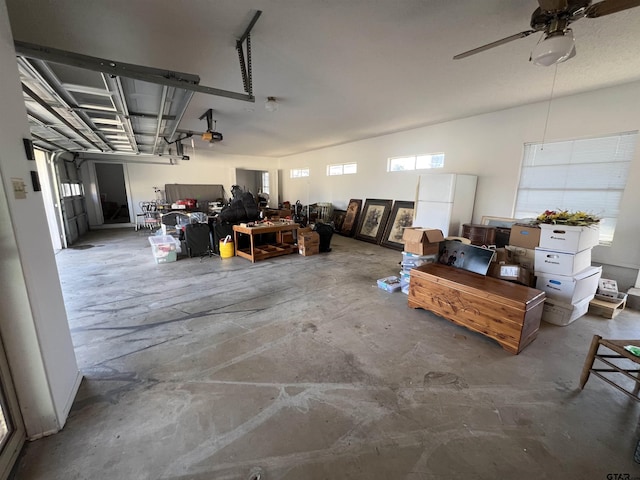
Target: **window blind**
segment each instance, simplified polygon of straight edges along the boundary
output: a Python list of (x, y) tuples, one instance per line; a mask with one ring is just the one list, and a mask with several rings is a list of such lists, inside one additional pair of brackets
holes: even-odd
[(607, 245), (612, 242), (622, 196), (626, 185), (629, 168), (634, 156), (638, 137), (638, 131), (596, 138), (564, 141), (543, 144), (535, 143), (525, 144), (523, 161), (515, 211), (515, 218), (528, 218), (535, 217), (547, 210), (559, 210), (582, 211), (595, 214), (601, 218), (600, 229), (600, 242)]

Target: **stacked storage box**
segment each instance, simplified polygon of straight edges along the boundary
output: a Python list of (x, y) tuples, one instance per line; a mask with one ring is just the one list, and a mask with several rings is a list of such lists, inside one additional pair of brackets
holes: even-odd
[(409, 291), (410, 270), (425, 264), (438, 262), (437, 261), (438, 254), (424, 255), (420, 255), (404, 251), (402, 254), (403, 256), (401, 264), (400, 279), (401, 291), (408, 295)]
[(550, 323), (563, 326), (569, 324), (586, 313), (590, 302), (594, 298), (603, 267), (591, 267), (591, 248), (599, 243), (599, 227), (593, 227), (541, 224), (539, 247), (535, 247), (535, 260), (536, 288), (545, 291), (547, 298), (543, 312), (542, 319)]
[(401, 291), (408, 295), (409, 289), (410, 270), (424, 264), (437, 262), (437, 258), (439, 251), (440, 242), (444, 241), (444, 237), (442, 231), (437, 229), (416, 227), (407, 227), (403, 232), (403, 238), (404, 248), (400, 274)]
[(319, 253), (319, 248), (320, 238), (318, 233), (314, 231), (304, 232), (298, 231), (298, 247), (300, 255), (307, 256), (315, 255)]
[[(507, 278), (502, 275), (498, 277), (507, 280), (512, 280), (527, 286), (535, 287), (534, 267), (535, 255), (535, 248), (539, 247), (541, 229), (537, 226), (533, 225), (524, 225), (514, 224), (511, 229), (509, 239), (509, 244), (505, 247), (510, 264), (518, 267), (517, 271), (513, 269), (512, 273), (514, 278)], [(503, 268), (502, 270), (510, 271)]]

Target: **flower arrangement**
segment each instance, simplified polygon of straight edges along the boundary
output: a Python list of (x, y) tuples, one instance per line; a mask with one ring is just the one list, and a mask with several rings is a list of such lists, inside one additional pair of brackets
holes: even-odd
[(553, 210), (546, 210), (545, 212), (539, 215), (536, 219), (538, 223), (567, 225), (574, 226), (591, 226), (600, 222), (600, 218), (595, 215), (580, 211), (574, 212), (570, 212), (566, 210), (557, 211)]

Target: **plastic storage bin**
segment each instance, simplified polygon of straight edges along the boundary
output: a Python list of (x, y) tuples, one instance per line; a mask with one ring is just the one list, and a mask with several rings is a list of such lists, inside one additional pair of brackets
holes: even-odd
[(429, 255), (419, 255), (407, 252), (402, 252), (403, 258), (401, 263), (402, 271), (408, 273), (412, 269), (428, 263), (436, 263), (438, 255), (437, 254)]
[(389, 292), (393, 292), (398, 291), (401, 289), (400, 279), (396, 276), (392, 276), (377, 280), (377, 284), (379, 288)]
[(167, 235), (162, 235), (158, 236), (153, 236), (149, 237), (149, 241), (152, 247), (154, 258), (157, 264), (173, 262), (177, 261), (177, 256), (179, 245), (179, 241), (174, 237)]

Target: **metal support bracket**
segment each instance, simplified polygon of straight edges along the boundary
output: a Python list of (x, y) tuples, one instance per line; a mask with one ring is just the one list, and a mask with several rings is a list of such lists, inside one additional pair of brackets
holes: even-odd
[(200, 78), (196, 75), (118, 62), (112, 60), (99, 58), (62, 50), (19, 41), (14, 41), (17, 55), (80, 68), (116, 76), (122, 76), (152, 83), (179, 88), (191, 91), (250, 102), (256, 101), (252, 95), (228, 91), (205, 86), (199, 84)]
[[(241, 70), (243, 84), (245, 92), (253, 98), (252, 72), (251, 51), (251, 41), (250, 34), (253, 27), (263, 11), (257, 10), (243, 35), (236, 41), (236, 49), (238, 53)], [(242, 43), (246, 43), (246, 57), (245, 54), (245, 48)]]

